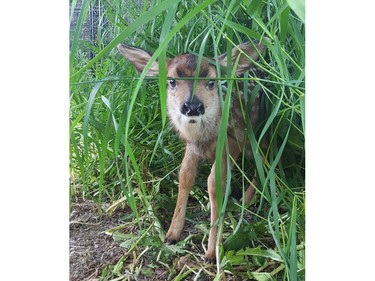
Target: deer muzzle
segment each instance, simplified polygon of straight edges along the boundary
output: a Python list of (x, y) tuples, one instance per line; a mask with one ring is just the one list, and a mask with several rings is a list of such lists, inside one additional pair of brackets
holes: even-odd
[(204, 114), (205, 112), (205, 108), (201, 101), (196, 97), (194, 96), (193, 98), (183, 103), (183, 104), (180, 111), (181, 111), (182, 114), (190, 117), (191, 116), (199, 116)]

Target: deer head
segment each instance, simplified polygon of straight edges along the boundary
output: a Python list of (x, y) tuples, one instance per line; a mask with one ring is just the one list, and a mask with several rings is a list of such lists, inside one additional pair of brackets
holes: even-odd
[[(181, 134), (183, 138), (187, 139), (187, 134), (194, 135), (193, 129), (199, 131), (203, 127), (206, 129), (218, 124), (221, 115), (221, 111), (218, 93), (218, 84), (216, 67), (205, 58), (202, 59), (198, 70), (198, 57), (192, 54), (183, 54), (172, 58), (168, 58), (166, 62), (167, 72), (167, 99), (168, 115), (176, 128)], [(257, 60), (259, 55), (265, 48), (264, 44), (246, 42), (237, 46), (232, 49), (231, 60), (232, 67), (238, 61), (236, 72), (237, 75), (241, 75), (252, 66), (252, 61), (248, 59)], [(118, 48), (122, 55), (130, 61), (134, 65), (138, 72), (142, 72), (152, 55), (143, 49), (128, 46), (123, 44), (119, 44)], [(159, 66), (157, 61), (154, 61), (146, 76), (157, 76), (159, 72)], [(218, 57), (220, 66), (227, 67), (227, 54), (225, 53)], [(190, 78), (194, 77), (205, 78), (204, 80), (188, 80), (178, 79), (183, 77)]]

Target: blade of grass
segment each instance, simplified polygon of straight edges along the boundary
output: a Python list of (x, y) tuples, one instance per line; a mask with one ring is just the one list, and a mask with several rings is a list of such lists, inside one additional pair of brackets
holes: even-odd
[(297, 276), (298, 278), (297, 271), (297, 232), (296, 228), (297, 212), (297, 197), (294, 197), (291, 212), (290, 219), (290, 223), (288, 237), (289, 237), (288, 242), (286, 248), (287, 249), (286, 253), (289, 257), (289, 263), (290, 267), (289, 276), (290, 280), (297, 281)]
[(138, 164), (133, 151), (126, 138), (125, 141), (125, 147), (130, 160), (133, 166), (134, 170), (135, 173), (138, 180), (139, 185), (140, 185), (143, 196), (141, 198), (147, 210), (148, 208), (149, 210), (149, 203), (147, 199), (146, 192), (141, 174), (139, 168)]
[[(79, 145), (76, 140), (74, 134), (71, 134), (70, 139), (70, 144), (73, 149), (75, 155), (75, 159), (78, 165), (80, 173), (79, 172), (82, 183), (84, 187), (86, 183), (86, 171), (84, 167), (84, 156), (81, 152), (79, 148)], [(75, 161), (73, 161), (73, 154), (71, 151), (70, 156), (70, 160), (71, 166)]]
[(106, 126), (105, 131), (103, 135), (99, 157), (99, 165), (100, 169), (99, 174), (99, 199), (98, 201), (100, 205), (102, 202), (102, 198), (103, 186), (105, 167), (106, 161), (107, 147), (109, 139), (109, 136), (111, 128), (111, 117), (109, 113)]
[(304, 24), (305, 22), (305, 0), (287, 0), (287, 2), (290, 6), (292, 9)]
[[(162, 125), (164, 129), (166, 122), (166, 84), (167, 86), (166, 77), (166, 48), (164, 48), (161, 53), (159, 57), (159, 84), (160, 98), (160, 102), (162, 121)], [(159, 42), (162, 43), (168, 32), (169, 32), (174, 20), (174, 16), (176, 12), (178, 5), (176, 4), (166, 9), (166, 14), (162, 28)]]
[(87, 103), (85, 114), (83, 127), (84, 145), (84, 151), (85, 159), (89, 158), (88, 157), (88, 147), (89, 149), (88, 140), (88, 127), (91, 110), (94, 103), (95, 98), (98, 91), (102, 85), (103, 85), (104, 81), (100, 81), (102, 82), (96, 83), (91, 92)]
[[(140, 218), (136, 203), (135, 198), (133, 194), (133, 189), (131, 184), (129, 171), (126, 167), (125, 170), (124, 168), (126, 177), (127, 187), (124, 185), (124, 181), (122, 177), (122, 173), (120, 172), (120, 168), (118, 164), (118, 160), (117, 157), (115, 161), (116, 167), (116, 172), (121, 186), (122, 192), (125, 196), (129, 205), (131, 208), (134, 214), (139, 228), (142, 229), (141, 225), (140, 224)], [(127, 155), (125, 151), (123, 158), (126, 159)]]
[(299, 99), (301, 109), (299, 110), (301, 110), (301, 114), (302, 128), (303, 134), (305, 134), (305, 95), (302, 95)]
[(71, 45), (70, 52), (70, 66), (71, 72), (75, 61), (75, 57), (78, 43), (80, 34), (81, 32), (84, 21), (87, 15), (89, 10), (90, 0), (83, 0), (82, 3), (81, 9), (77, 21), (76, 27)]
[[(288, 32), (289, 18), (289, 14), (290, 8), (288, 7), (283, 8), (285, 9), (280, 9), (281, 11), (281, 13), (279, 17), (280, 25), (280, 41), (285, 41), (286, 36)], [(275, 16), (277, 15), (276, 13)]]
[(71, 24), (72, 20), (76, 6), (77, 0), (72, 0), (70, 7), (71, 11), (70, 12), (70, 16), (69, 21)]

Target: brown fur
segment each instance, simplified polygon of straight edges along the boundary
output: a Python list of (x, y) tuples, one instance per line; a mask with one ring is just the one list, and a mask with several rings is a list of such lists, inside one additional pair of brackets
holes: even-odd
[[(179, 191), (176, 206), (170, 227), (166, 235), (166, 242), (171, 243), (179, 240), (184, 225), (187, 202), (190, 190), (195, 181), (199, 159), (215, 160), (215, 155), (219, 124), (221, 119), (221, 110), (217, 80), (195, 80), (196, 86), (194, 91), (194, 80), (168, 80), (167, 106), (169, 119), (174, 127), (186, 144), (185, 153), (179, 175)], [(246, 106), (243, 97), (244, 93), (240, 89), (240, 93), (232, 92), (231, 111), (227, 132), (230, 156), (236, 160), (243, 148), (250, 153), (249, 143), (244, 143), (246, 127), (242, 109)], [(208, 178), (208, 190), (211, 209), (211, 226), (207, 250), (205, 256), (207, 260), (215, 260), (215, 244), (217, 233), (216, 223), (218, 218), (215, 182), (215, 162)], [(183, 54), (167, 60), (167, 77), (196, 77), (197, 57), (191, 54)], [(264, 50), (265, 46), (261, 44), (256, 44), (257, 51), (252, 43), (244, 43), (232, 49), (232, 64), (239, 58), (236, 74), (241, 75), (252, 66), (251, 62), (243, 53), (255, 61), (258, 57), (258, 53)], [(149, 53), (143, 50), (121, 44), (117, 47), (123, 55), (134, 64), (137, 70), (141, 72), (151, 57)], [(202, 59), (198, 75), (199, 77), (212, 78), (217, 78), (216, 68), (205, 59)], [(193, 100), (204, 107), (204, 113), (191, 116), (184, 114), (182, 108)], [(253, 127), (257, 124), (259, 117), (259, 93), (250, 111), (250, 119)], [(222, 160), (222, 187), (225, 186), (227, 171), (227, 158), (225, 154)], [(254, 190), (251, 185), (246, 192), (244, 200), (247, 204), (253, 196)], [(154, 62), (147, 75), (152, 76), (158, 75), (158, 63)], [(227, 54), (219, 55), (220, 65), (227, 67)], [(250, 93), (245, 93), (250, 97), (253, 85), (249, 83)]]

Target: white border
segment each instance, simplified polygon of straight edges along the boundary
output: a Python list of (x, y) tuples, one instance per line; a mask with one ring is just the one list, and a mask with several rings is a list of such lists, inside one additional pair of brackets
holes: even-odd
[(306, 77), (307, 132), (306, 136), (307, 160), (307, 215), (306, 219), (307, 225), (306, 249), (307, 257), (307, 280), (371, 280), (372, 272), (374, 248), (372, 227), (373, 223), (374, 187), (373, 176), (375, 154), (374, 123), (374, 98), (375, 93), (373, 85), (374, 77), (374, 46), (372, 42), (374, 12), (370, 1), (321, 1), (308, 1), (306, 9), (307, 44)]
[(1, 202), (0, 206), (1, 222), (1, 275), (3, 280), (69, 280), (69, 118), (69, 3), (65, 1), (48, 1), (5, 1), (1, 6), (2, 14), (0, 18), (1, 30), (1, 108), (0, 113), (1, 127)]

